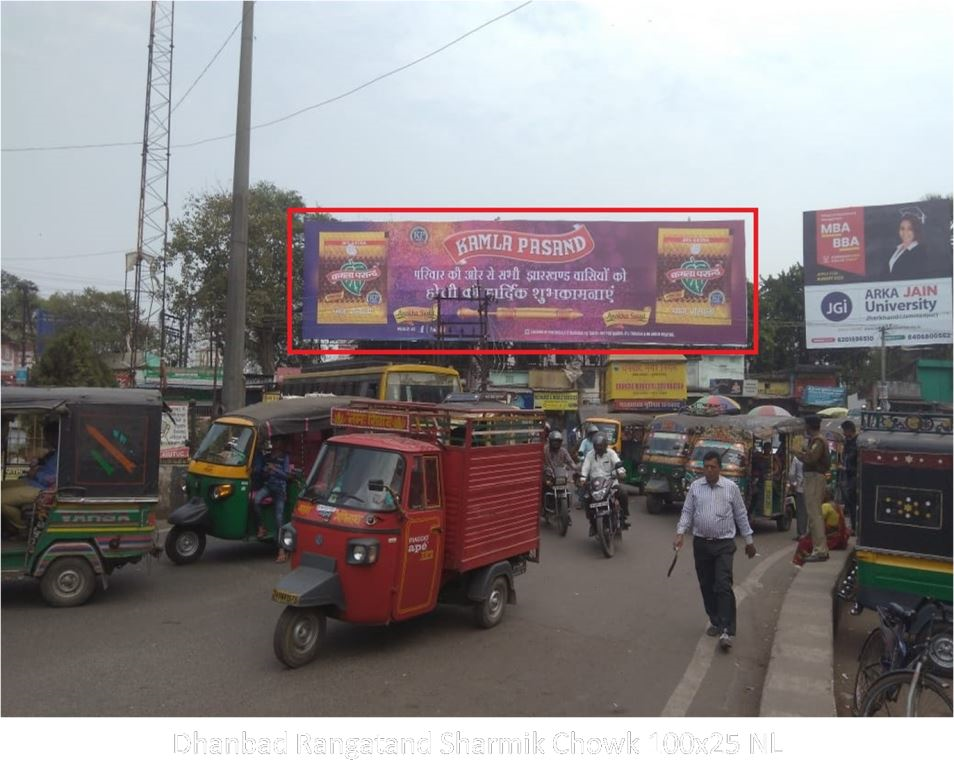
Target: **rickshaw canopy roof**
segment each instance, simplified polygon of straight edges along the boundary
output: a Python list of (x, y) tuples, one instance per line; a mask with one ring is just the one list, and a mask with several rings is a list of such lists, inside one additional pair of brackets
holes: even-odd
[(76, 405), (106, 405), (125, 406), (134, 405), (161, 407), (163, 400), (158, 390), (109, 388), (33, 387), (3, 387), (0, 391), (0, 403), (3, 409), (15, 409), (19, 411), (56, 411)]
[(739, 416), (727, 416), (719, 418), (718, 421), (728, 424), (752, 433), (753, 437), (760, 440), (770, 439), (775, 433), (782, 434), (795, 434), (804, 432), (805, 428), (804, 420), (798, 417), (786, 416), (763, 416), (747, 414)]
[(859, 447), (889, 451), (909, 451), (923, 453), (951, 454), (954, 447), (954, 436), (952, 436), (952, 420), (949, 415), (939, 414), (898, 414), (875, 412), (865, 414), (862, 419), (863, 431), (859, 432), (858, 441)]
[(355, 400), (351, 397), (329, 396), (307, 397), (289, 398), (276, 401), (258, 403), (227, 413), (223, 418), (240, 418), (253, 422), (259, 430), (270, 436), (278, 436), (303, 433), (327, 428), (330, 424), (331, 408), (346, 406)]
[(676, 413), (657, 416), (652, 420), (652, 430), (663, 432), (686, 432), (692, 430), (696, 430), (713, 424), (716, 417), (712, 416), (704, 416)]
[(622, 426), (647, 426), (651, 424), (658, 414), (650, 414), (608, 410), (605, 406), (584, 406), (579, 409), (582, 422), (598, 420), (617, 421)]

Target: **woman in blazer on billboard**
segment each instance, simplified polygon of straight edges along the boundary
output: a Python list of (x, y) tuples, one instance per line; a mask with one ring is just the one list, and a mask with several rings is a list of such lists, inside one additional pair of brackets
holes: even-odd
[(891, 256), (888, 262), (885, 274), (885, 280), (913, 280), (931, 276), (932, 271), (931, 266), (926, 257), (925, 249), (920, 243), (922, 235), (922, 223), (920, 218), (912, 213), (905, 213), (901, 218), (899, 226), (899, 236), (900, 242)]

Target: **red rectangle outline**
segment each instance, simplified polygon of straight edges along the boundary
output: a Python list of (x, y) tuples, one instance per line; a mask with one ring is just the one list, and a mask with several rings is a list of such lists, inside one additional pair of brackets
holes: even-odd
[(379, 355), (412, 356), (463, 355), (500, 355), (500, 349), (480, 350), (469, 349), (417, 350), (373, 349), (351, 350), (298, 349), (293, 346), (292, 325), (293, 278), (293, 216), (297, 214), (326, 213), (512, 213), (751, 213), (753, 217), (753, 346), (749, 348), (716, 349), (698, 348), (676, 349), (523, 349), (505, 350), (508, 355), (582, 354), (591, 355), (757, 355), (759, 343), (759, 283), (758, 279), (759, 253), (758, 243), (759, 221), (757, 207), (671, 208), (607, 207), (345, 207), (322, 207), (287, 208), (286, 261), (286, 346), (288, 355)]

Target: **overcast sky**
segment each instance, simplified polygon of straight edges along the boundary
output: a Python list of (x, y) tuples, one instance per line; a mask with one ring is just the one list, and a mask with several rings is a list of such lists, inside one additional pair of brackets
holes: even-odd
[[(336, 102), (251, 134), (251, 178), (299, 191), (308, 205), (403, 206), (759, 206), (761, 274), (774, 274), (800, 261), (803, 210), (902, 202), (952, 190), (952, 14), (949, 2), (676, 2), (560, 3), (535, 1), (425, 61)], [(2, 268), (37, 283), (44, 297), (56, 290), (121, 289), (124, 281), (123, 253), (135, 248), (150, 4), (3, 2), (2, 7)], [(260, 2), (256, 5), (252, 121), (258, 124), (328, 99), (431, 52), (521, 3), (403, 2)], [(214, 64), (172, 116), (174, 146), (234, 131), (240, 37), (237, 31)], [(240, 3), (177, 2), (175, 9), (173, 104), (184, 94), (241, 18)], [(173, 218), (181, 214), (188, 195), (231, 189), (234, 143), (230, 139), (172, 151), (170, 199)], [(132, 141), (132, 147), (13, 153), (14, 148)]]

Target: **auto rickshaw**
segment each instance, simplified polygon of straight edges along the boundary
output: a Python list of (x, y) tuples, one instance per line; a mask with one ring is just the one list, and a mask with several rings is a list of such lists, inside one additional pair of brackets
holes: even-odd
[(292, 522), (282, 528), (280, 544), (292, 553), (292, 571), (273, 589), (273, 600), (285, 607), (274, 630), (273, 649), (280, 662), (293, 669), (312, 661), (318, 653), (328, 617), (357, 624), (389, 624), (433, 611), (439, 601), (471, 606), (478, 626), (490, 629), (502, 620), (506, 604), (515, 602), (514, 580), (539, 554), (539, 493), (543, 463), (544, 412), (483, 405), (473, 412), (468, 407), (379, 401), (355, 403), (332, 411), (332, 424), (342, 432), (325, 442), (294, 508)]
[(647, 511), (651, 514), (661, 513), (665, 505), (677, 504), (685, 500), (686, 485), (686, 464), (694, 437), (705, 427), (712, 423), (712, 417), (677, 414), (667, 414), (653, 418), (639, 469), (639, 480), (645, 494)]
[(896, 414), (888, 412), (863, 412), (858, 440), (859, 452), (859, 501), (857, 537), (855, 545), (857, 602), (861, 607), (873, 608), (887, 602), (895, 602), (912, 609), (922, 598), (952, 603), (952, 468), (952, 420), (950, 416), (934, 414)]
[[(743, 450), (741, 465), (727, 467), (723, 458), (723, 473), (738, 483), (747, 506), (750, 522), (765, 520), (774, 521), (779, 531), (788, 531), (796, 514), (795, 497), (788, 493), (788, 471), (793, 442), (801, 440), (806, 428), (801, 418), (786, 416), (763, 416), (739, 415), (723, 417), (719, 420), (734, 432), (734, 441), (729, 456), (735, 459), (739, 450)], [(701, 476), (701, 457), (700, 464), (693, 469)], [(706, 452), (695, 449), (700, 456)], [(708, 429), (702, 438), (709, 437)]]
[(588, 409), (584, 407), (580, 410), (583, 420), (580, 432), (585, 435), (588, 426), (593, 423), (607, 438), (608, 446), (618, 454), (626, 470), (624, 482), (642, 487), (643, 477), (639, 470), (640, 464), (654, 416), (647, 414), (608, 411), (604, 409)]
[[(4, 477), (13, 457), (6, 440), (13, 432), (21, 435), (38, 434), (44, 426), (55, 441), (45, 459), (55, 466), (55, 484), (47, 490), (39, 490), (35, 500), (20, 512), (20, 518), (2, 542), (2, 573), (4, 578), (38, 578), (42, 597), (53, 607), (76, 607), (90, 600), (98, 580), (105, 590), (109, 576), (119, 567), (140, 561), (147, 555), (159, 556), (155, 511), (158, 500), (158, 477), (162, 408), (160, 393), (141, 389), (4, 387), (1, 394), (4, 447)], [(5, 481), (4, 491), (12, 488)]]
[[(332, 434), (330, 419), (332, 408), (348, 403), (352, 398), (329, 396), (305, 396), (255, 404), (227, 414), (215, 420), (190, 460), (185, 487), (188, 501), (169, 515), (170, 530), (165, 539), (165, 553), (176, 565), (192, 564), (200, 558), (205, 549), (207, 536), (228, 540), (255, 541), (258, 525), (251, 502), (254, 491), (256, 456), (263, 454), (267, 442), (274, 438), (283, 438), (288, 446), (294, 473), (287, 486), (286, 516), (289, 516), (299, 492), (302, 472), (310, 466), (319, 451), (322, 442)], [(271, 502), (265, 502), (261, 523), (267, 532), (264, 540), (274, 540), (277, 533)]]

